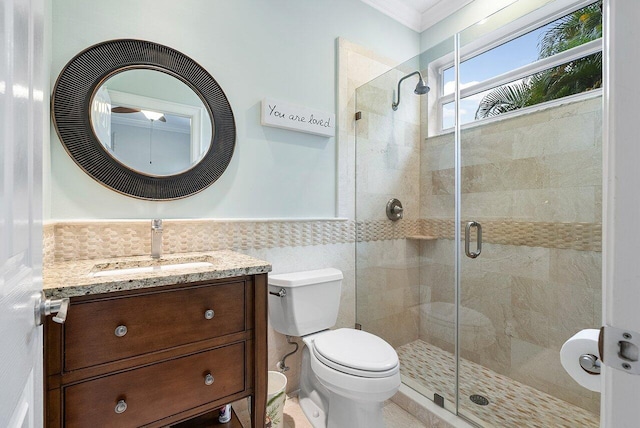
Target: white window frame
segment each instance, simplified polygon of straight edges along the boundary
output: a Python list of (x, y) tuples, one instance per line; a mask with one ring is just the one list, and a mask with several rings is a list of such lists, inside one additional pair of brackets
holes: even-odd
[[(460, 58), (461, 62), (484, 53), (539, 28), (568, 14), (594, 3), (595, 0), (557, 0), (501, 27), (497, 30), (480, 37), (461, 47)], [(460, 100), (465, 98), (504, 85), (540, 72), (602, 51), (603, 47), (602, 38), (584, 44), (553, 55), (474, 84), (460, 89)], [(435, 100), (430, 102), (428, 130), (429, 137), (450, 132), (455, 128), (443, 128), (443, 106), (455, 101), (455, 92), (443, 96), (444, 82), (444, 71), (454, 66), (454, 53), (452, 52), (428, 64), (427, 72)], [(602, 90), (595, 90), (538, 104), (524, 109), (502, 114), (499, 118), (504, 118), (549, 107), (561, 100), (574, 101), (582, 96), (589, 97)], [(477, 124), (493, 118), (479, 119), (462, 126), (464, 127)], [(464, 32), (479, 24), (475, 24)]]

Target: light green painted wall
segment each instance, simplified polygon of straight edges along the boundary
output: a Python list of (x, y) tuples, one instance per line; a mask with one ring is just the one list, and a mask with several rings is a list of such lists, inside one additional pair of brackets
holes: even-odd
[(420, 38), (420, 45), (421, 51), (425, 51), (455, 34), (462, 31), (484, 19), (500, 11), (500, 13), (490, 19), (488, 23), (482, 30), (489, 32), (497, 27), (508, 23), (552, 1), (553, 0), (474, 0), (474, 1), (421, 33)]
[(237, 127), (237, 148), (230, 166), (225, 173), (213, 186), (198, 194), (182, 200), (167, 202), (142, 201), (123, 196), (105, 188), (82, 172), (68, 156), (52, 128), (50, 161), (51, 173), (44, 178), (52, 196), (45, 212), (49, 219), (138, 218), (231, 218), (334, 217), (336, 202), (336, 140), (260, 126), (260, 99), (270, 97), (317, 109), (336, 112), (336, 37), (342, 37), (400, 62), (419, 53), (420, 36), (358, 0), (136, 0), (83, 1), (73, 0), (54, 0), (52, 7), (52, 31), (53, 35), (51, 79), (53, 83), (63, 66), (78, 52), (98, 42), (119, 38), (139, 38), (170, 46), (193, 58), (212, 74), (224, 90), (233, 108)]

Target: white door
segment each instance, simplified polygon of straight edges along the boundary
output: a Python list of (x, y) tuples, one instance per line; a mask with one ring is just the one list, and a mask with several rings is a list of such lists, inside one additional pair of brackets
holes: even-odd
[[(605, 52), (608, 57), (605, 68), (605, 154), (605, 207), (603, 250), (603, 273), (604, 277), (603, 308), (604, 325), (640, 333), (640, 106), (640, 3), (636, 0), (609, 0), (605, 2), (606, 18)], [(608, 428), (640, 428), (640, 375), (632, 375), (608, 366), (606, 348), (604, 358), (601, 426)]]
[(18, 427), (39, 427), (43, 425), (42, 396), (42, 328), (37, 327), (34, 318), (34, 305), (42, 286), (41, 280), (42, 256), (42, 147), (44, 124), (44, 91), (43, 18), (43, 0), (0, 0), (0, 239), (0, 426), (9, 428)]

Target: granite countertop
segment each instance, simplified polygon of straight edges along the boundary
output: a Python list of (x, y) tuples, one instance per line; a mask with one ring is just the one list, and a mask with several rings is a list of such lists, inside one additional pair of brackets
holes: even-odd
[[(153, 259), (149, 256), (140, 256), (93, 260), (84, 260), (61, 262), (43, 267), (43, 288), (47, 298), (57, 298), (72, 297), (178, 284), (264, 273), (270, 272), (272, 267), (269, 263), (237, 252), (224, 251), (172, 254), (163, 255), (160, 259)], [(129, 271), (125, 274), (121, 273), (123, 269), (129, 269), (141, 268), (136, 271)], [(197, 263), (190, 266), (170, 266), (185, 263)]]

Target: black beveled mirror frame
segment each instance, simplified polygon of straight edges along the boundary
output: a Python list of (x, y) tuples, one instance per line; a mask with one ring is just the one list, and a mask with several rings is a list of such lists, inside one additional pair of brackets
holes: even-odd
[[(227, 98), (215, 79), (202, 67), (190, 58), (171, 48), (153, 42), (131, 39), (121, 39), (103, 42), (90, 47), (78, 54), (64, 67), (57, 80), (52, 95), (52, 116), (57, 133), (65, 149), (77, 164), (88, 174), (103, 185), (123, 194), (146, 200), (169, 200), (183, 198), (201, 191), (216, 181), (224, 172), (231, 160), (235, 147), (236, 131), (233, 113)], [(202, 159), (190, 169), (174, 175), (160, 177), (144, 174), (126, 167), (109, 154), (100, 142), (91, 125), (90, 110), (94, 93), (106, 78), (120, 71), (133, 68), (140, 69), (148, 68), (165, 72), (183, 81), (201, 98), (209, 113), (213, 129), (210, 147)]]

